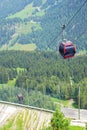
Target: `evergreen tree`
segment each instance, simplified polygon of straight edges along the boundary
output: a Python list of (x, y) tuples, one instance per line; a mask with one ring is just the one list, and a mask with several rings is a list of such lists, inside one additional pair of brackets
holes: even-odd
[(51, 121), (51, 125), (53, 129), (54, 130), (69, 130), (69, 120), (64, 117), (64, 114), (57, 109), (54, 113), (52, 118)]
[(69, 119), (67, 119), (65, 118), (63, 113), (58, 109), (56, 109), (56, 110), (53, 114), (53, 116), (51, 120), (51, 126), (50, 126), (47, 128), (42, 130), (69, 130), (70, 123)]

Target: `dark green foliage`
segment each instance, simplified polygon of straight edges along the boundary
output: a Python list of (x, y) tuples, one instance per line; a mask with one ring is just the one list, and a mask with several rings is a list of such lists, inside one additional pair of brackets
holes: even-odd
[[(78, 51), (82, 49), (87, 49), (86, 37), (87, 37), (86, 29), (87, 23), (86, 16), (87, 18), (87, 10), (86, 6), (87, 2), (84, 6), (74, 18), (69, 24), (69, 22), (72, 17), (81, 6), (82, 5), (84, 1), (78, 0), (72, 0), (74, 1), (67, 0), (63, 1), (65, 0), (56, 1), (58, 0), (48, 0), (43, 4), (42, 0), (28, 0), (24, 1), (20, 0), (15, 0), (13, 3), (13, 0), (7, 0), (9, 1), (3, 0), (0, 4), (0, 17), (5, 19), (0, 20), (1, 21), (0, 28), (0, 46), (2, 46), (4, 44), (8, 44), (14, 34), (16, 34), (19, 36), (10, 44), (12, 45), (19, 42), (21, 44), (35, 43), (37, 45), (37, 49), (40, 49), (45, 50), (49, 48), (53, 50), (56, 48), (57, 44), (62, 40), (61, 27), (63, 24), (67, 25), (65, 32), (64, 38), (70, 40), (75, 44), (77, 45), (77, 49)], [(8, 20), (6, 17), (19, 11), (23, 9), (27, 5), (31, 3), (33, 3), (33, 6), (38, 8), (32, 12), (32, 16), (29, 16), (22, 20), (20, 18), (16, 18)], [(26, 24), (30, 22), (31, 20), (38, 24), (39, 21), (41, 29), (35, 29), (35, 24), (32, 28), (32, 31), (27, 34), (17, 33), (16, 30), (19, 24), (19, 27), (23, 26), (20, 24)], [(44, 11), (44, 15), (41, 17), (42, 16), (37, 16), (37, 12), (41, 12), (39, 11)], [(40, 7), (40, 10), (37, 9)]]
[[(28, 105), (36, 107), (45, 108), (46, 109), (55, 110), (55, 106), (52, 101), (50, 97), (50, 96), (43, 95), (41, 92), (37, 91), (26, 91), (26, 90), (22, 88), (14, 87), (14, 88), (10, 86), (11, 87), (4, 87), (3, 84), (1, 88), (0, 86), (0, 100), (12, 102), (17, 103), (21, 103), (25, 105)], [(23, 97), (23, 100), (21, 101), (18, 100), (18, 95), (21, 93)]]
[(59, 110), (57, 109), (53, 114), (53, 116), (51, 120), (51, 126), (45, 129), (42, 130), (69, 130), (70, 123), (69, 119), (65, 118), (63, 113)]
[[(68, 24), (69, 21), (76, 12), (81, 6), (83, 3), (82, 1), (76, 0), (72, 1), (66, 0), (65, 1), (61, 0), (62, 1), (58, 2), (54, 0), (55, 1), (48, 1), (41, 7), (43, 8), (47, 8), (49, 5), (49, 9), (47, 10), (46, 11), (44, 16), (42, 17), (41, 22), (42, 31), (41, 31), (39, 35), (38, 30), (31, 33), (34, 33), (34, 37), (36, 42), (35, 42), (38, 46), (40, 48), (44, 49), (48, 48), (55, 49), (55, 46), (62, 40), (61, 27), (64, 24), (68, 26), (67, 27), (65, 31), (65, 35), (64, 38), (65, 38), (72, 41), (73, 42), (77, 45), (77, 49), (79, 50), (82, 49), (86, 49), (86, 37), (87, 35), (85, 27), (87, 26), (86, 23), (87, 23), (86, 20), (87, 15), (85, 9), (86, 11), (86, 4), (74, 19), (73, 19), (69, 25), (66, 24)], [(84, 33), (81, 38), (80, 36), (84, 31)], [(33, 35), (30, 34), (32, 41)], [(84, 20), (81, 20), (82, 19)]]
[(50, 96), (43, 95), (40, 91), (30, 91), (29, 94), (29, 100), (28, 98), (29, 104), (30, 106), (34, 106), (47, 109), (55, 110), (55, 106), (51, 100)]
[(11, 69), (3, 67), (4, 66), (1, 67), (0, 65), (0, 84), (3, 84), (8, 82), (8, 81), (13, 79), (16, 78), (17, 74), (17, 71), (16, 70), (11, 68)]
[(34, 6), (41, 6), (42, 4), (42, 0), (38, 0), (37, 2), (37, 0), (33, 0), (34, 2)]
[[(79, 82), (78, 86), (75, 91), (76, 93), (74, 94), (78, 96), (79, 86), (80, 88), (80, 107), (83, 108), (87, 108), (87, 78), (85, 78)], [(78, 103), (78, 102), (79, 98), (78, 100), (79, 96), (76, 101), (77, 105)]]
[[(0, 42), (0, 46), (1, 46), (6, 43), (7, 45), (8, 43), (11, 38), (11, 37), (15, 32), (15, 25), (16, 23), (20, 23), (21, 20), (18, 18), (16, 18), (12, 20), (11, 19), (7, 20), (3, 19), (0, 20), (0, 40), (1, 38)], [(17, 39), (16, 38), (14, 42), (16, 42)], [(12, 45), (14, 44), (13, 42)]]
[(86, 124), (86, 130), (87, 130), (87, 122)]
[(70, 124), (69, 120), (65, 118), (63, 113), (62, 113), (58, 110), (56, 110), (53, 115), (53, 118), (51, 120), (51, 125), (53, 129), (54, 130), (69, 130), (69, 126)]
[(0, 4), (0, 18), (4, 18), (8, 16), (9, 15), (13, 14), (21, 10), (29, 3), (31, 3), (31, 0), (24, 0), (26, 1), (18, 0), (14, 0), (16, 1), (10, 0), (3, 0)]
[[(87, 100), (86, 96), (87, 90), (87, 77), (87, 55), (82, 56), (78, 56), (68, 61), (61, 58), (58, 54), (59, 53), (51, 52), (43, 52), (37, 51), (33, 52), (15, 51), (3, 51), (1, 52), (0, 53), (0, 77), (0, 83), (2, 83), (3, 84), (8, 82), (10, 78), (11, 79), (16, 78), (15, 86), (19, 87), (20, 88), (24, 88), (26, 91), (28, 88), (28, 91), (34, 90), (35, 91), (39, 91), (45, 95), (49, 95), (60, 99), (64, 99), (64, 100), (73, 98), (76, 102), (77, 105), (78, 103), (78, 87), (80, 83), (81, 89), (81, 108), (87, 108)], [(23, 70), (18, 73), (17, 72), (16, 68), (24, 68)]]

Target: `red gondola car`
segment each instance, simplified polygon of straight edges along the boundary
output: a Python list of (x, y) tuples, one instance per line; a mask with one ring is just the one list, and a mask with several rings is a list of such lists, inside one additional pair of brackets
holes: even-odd
[(22, 93), (19, 93), (18, 96), (18, 100), (21, 101), (23, 100), (23, 96)]
[(59, 50), (60, 54), (64, 57), (62, 58), (66, 58), (65, 59), (74, 57), (75, 53), (76, 53), (76, 49), (74, 45), (71, 41), (68, 41), (60, 43), (59, 48)]

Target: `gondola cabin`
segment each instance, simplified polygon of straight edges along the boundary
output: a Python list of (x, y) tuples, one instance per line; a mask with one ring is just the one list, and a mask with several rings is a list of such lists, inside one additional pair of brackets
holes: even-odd
[(60, 43), (59, 47), (59, 51), (60, 53), (63, 57), (65, 59), (74, 57), (75, 53), (76, 53), (76, 49), (74, 45), (71, 41), (68, 41)]
[(18, 96), (18, 100), (21, 101), (23, 100), (23, 96), (22, 93), (19, 93)]

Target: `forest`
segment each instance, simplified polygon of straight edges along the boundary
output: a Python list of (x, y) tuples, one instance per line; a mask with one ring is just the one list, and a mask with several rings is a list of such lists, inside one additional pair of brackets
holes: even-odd
[[(35, 0), (28, 0), (24, 1), (18, 0), (20, 1), (15, 0), (14, 2), (14, 4), (12, 0), (5, 1), (7, 0), (3, 0), (0, 5), (0, 18), (1, 16), (0, 23), (0, 47), (4, 46), (7, 49), (12, 46), (13, 46), (17, 43), (22, 45), (25, 44), (30, 44), (34, 43), (37, 47), (37, 50), (48, 50), (46, 49), (54, 50), (59, 43), (62, 39), (61, 31), (61, 27), (64, 23), (66, 26), (64, 37), (65, 39), (70, 40), (77, 46), (77, 51), (84, 50), (86, 50), (87, 48), (86, 38), (87, 36), (87, 28), (86, 30), (87, 24), (87, 18), (86, 20), (87, 15), (86, 10), (87, 3), (85, 4), (84, 5), (75, 17), (71, 21), (72, 16), (74, 16), (77, 10), (82, 6), (84, 2), (81, 0), (72, 0), (74, 1), (67, 0), (63, 1), (63, 0), (58, 1), (56, 0), (38, 0), (38, 2)], [(27, 9), (28, 7), (28, 11)]]
[[(69, 107), (83, 109), (87, 109), (87, 0), (72, 0), (74, 1), (66, 0), (24, 0), (26, 1), (20, 0), (4, 0), (0, 2), (0, 100), (32, 106), (51, 110), (55, 111), (51, 120), (49, 128), (43, 128), (43, 130), (64, 129), (69, 129), (69, 124), (68, 120), (63, 119), (63, 115), (60, 111), (56, 111), (57, 106), (60, 110), (61, 106), (65, 107)], [(61, 41), (65, 39), (71, 41), (75, 45), (76, 49), (76, 54), (74, 58), (68, 59), (63, 59), (59, 53), (57, 47)], [(17, 115), (18, 119), (17, 123), (23, 127), (24, 121), (22, 125), (22, 121)], [(66, 105), (67, 101), (72, 102), (71, 106)], [(65, 26), (65, 29), (63, 33), (62, 27)], [(3, 127), (5, 129), (9, 126)]]
[[(22, 51), (0, 51), (0, 100), (5, 100), (13, 102), (19, 102), (17, 96), (18, 94), (22, 93), (24, 98), (24, 99), (21, 103), (25, 104), (29, 104), (29, 105), (41, 107), (49, 109), (55, 109), (55, 105), (53, 103), (51, 99), (52, 97), (55, 98), (63, 100), (72, 99), (74, 100), (77, 106), (78, 106), (78, 96), (79, 86), (81, 93), (80, 97), (81, 103), (81, 108), (83, 108), (87, 109), (87, 95), (86, 97), (87, 89), (87, 54), (83, 55), (77, 55), (73, 58), (69, 60), (66, 60), (61, 57), (58, 52), (48, 51), (34, 51), (30, 52)], [(7, 83), (10, 81), (14, 81), (14, 85), (13, 83), (12, 86)]]

